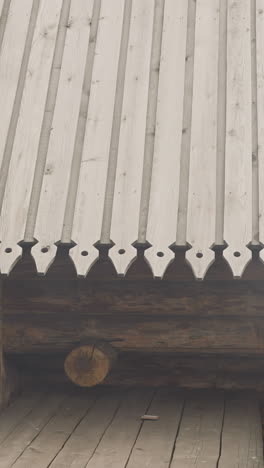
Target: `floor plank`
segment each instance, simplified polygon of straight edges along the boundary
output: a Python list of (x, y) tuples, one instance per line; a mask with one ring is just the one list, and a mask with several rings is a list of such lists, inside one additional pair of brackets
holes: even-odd
[(41, 400), (39, 404), (15, 429), (5, 440), (1, 445), (0, 456), (0, 468), (8, 468), (12, 466), (17, 459), (38, 434), (41, 430), (48, 422), (53, 415), (64, 398), (62, 394), (58, 393), (46, 396)]
[(130, 455), (132, 449), (142, 425), (141, 417), (146, 411), (150, 404), (152, 398), (153, 392), (146, 390), (136, 390), (132, 391), (130, 390), (122, 402), (112, 423), (106, 432), (101, 441), (87, 465), (87, 468), (124, 468)]
[(138, 438), (132, 452), (126, 468), (144, 468), (148, 467), (155, 468), (168, 468), (170, 463), (171, 456), (177, 432), (181, 417), (184, 401), (183, 395), (175, 391), (159, 390), (153, 401), (148, 412), (151, 415), (155, 415), (159, 416), (159, 420), (145, 420)]
[(212, 394), (205, 392), (198, 394), (195, 393), (187, 399), (176, 443), (174, 454), (170, 468), (216, 468), (219, 458), (221, 443), (221, 434), (224, 411), (224, 396), (217, 393)]
[(9, 435), (14, 429), (32, 410), (38, 403), (42, 396), (43, 399), (43, 393), (30, 392), (22, 395), (12, 402), (5, 410), (1, 412), (0, 417), (0, 445)]
[(81, 422), (76, 428), (67, 442), (58, 454), (50, 466), (50, 468), (81, 468), (85, 467), (98, 445), (106, 430), (111, 423), (119, 404), (120, 404), (121, 393), (116, 391), (111, 391), (100, 397)]
[(50, 464), (64, 444), (70, 436), (76, 426), (85, 415), (89, 409), (95, 402), (95, 397), (93, 393), (91, 396), (78, 394), (73, 396), (68, 397), (55, 415), (50, 420), (46, 426), (26, 449), (13, 466), (15, 468), (26, 468), (30, 467), (45, 468)]
[(263, 448), (261, 428), (260, 413), (256, 397), (249, 398), (245, 396), (234, 395), (227, 399), (225, 413), (222, 440), (222, 445), (221, 456), (219, 461), (218, 468), (263, 468)]
[[(0, 468), (154, 468), (264, 468), (262, 434), (260, 412), (256, 395), (247, 393), (230, 393), (218, 391), (176, 391), (172, 389), (134, 389), (126, 390), (102, 387), (90, 390), (66, 392), (27, 393), (21, 396), (0, 414)], [(141, 420), (143, 414), (158, 416), (157, 420)]]

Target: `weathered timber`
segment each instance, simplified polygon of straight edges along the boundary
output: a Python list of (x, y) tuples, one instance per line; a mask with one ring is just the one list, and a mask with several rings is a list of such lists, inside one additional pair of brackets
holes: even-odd
[(110, 371), (116, 358), (116, 354), (113, 348), (109, 344), (100, 342), (102, 343), (94, 343), (83, 345), (72, 350), (67, 356), (64, 362), (64, 367), (66, 374), (71, 381), (77, 385), (83, 387), (91, 387), (103, 382)]
[(6, 367), (3, 354), (3, 318), (2, 295), (2, 281), (0, 277), (0, 410), (6, 406), (7, 406), (10, 396), (10, 392), (8, 386), (8, 379)]
[(78, 279), (71, 264), (61, 255), (45, 277), (37, 277), (31, 261), (26, 257), (5, 281), (4, 288), (4, 343), (5, 351), (10, 353), (51, 352), (69, 352), (76, 346), (90, 339), (111, 342), (116, 349), (145, 351), (203, 353), (264, 355), (264, 317), (263, 313), (264, 299), (263, 267), (259, 262), (255, 262), (252, 274), (245, 273), (245, 279), (240, 281), (230, 281), (226, 267), (219, 258), (214, 265), (213, 270), (218, 261), (222, 276), (221, 282), (213, 275), (203, 282), (197, 282), (187, 275), (184, 268), (188, 268), (179, 254), (178, 264), (173, 267), (178, 271), (172, 272), (162, 281), (154, 281), (148, 273), (148, 267), (140, 258), (125, 280), (118, 279), (109, 261), (98, 262), (86, 279)]
[[(191, 388), (251, 389), (255, 389), (264, 392), (264, 378), (263, 374), (264, 362), (264, 357), (233, 356), (205, 355), (185, 355), (181, 353), (141, 353), (133, 351), (120, 353), (116, 362), (103, 384), (107, 386), (135, 386), (156, 387), (167, 386)], [(64, 373), (63, 367), (66, 354), (45, 352), (38, 354), (32, 353), (8, 355), (9, 359), (14, 360), (19, 370), (31, 387), (37, 383), (40, 387), (50, 384), (52, 389), (56, 385), (72, 385)]]

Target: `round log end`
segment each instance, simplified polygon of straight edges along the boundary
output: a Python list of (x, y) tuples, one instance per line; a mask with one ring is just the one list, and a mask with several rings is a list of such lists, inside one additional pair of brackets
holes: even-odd
[(117, 354), (110, 345), (105, 343), (96, 344), (96, 345), (91, 344), (83, 345), (71, 351), (67, 356), (64, 363), (65, 372), (69, 379), (75, 384), (82, 387), (91, 387), (103, 382), (110, 371)]

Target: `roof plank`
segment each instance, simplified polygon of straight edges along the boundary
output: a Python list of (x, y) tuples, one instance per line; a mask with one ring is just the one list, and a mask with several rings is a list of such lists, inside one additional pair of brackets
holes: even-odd
[(228, 3), (227, 50), (227, 66), (226, 143), (225, 182), (224, 233), (224, 238), (228, 245), (224, 252), (224, 256), (228, 262), (235, 277), (240, 277), (251, 258), (251, 253), (247, 246), (252, 238), (252, 133), (251, 120), (252, 116), (251, 63), (251, 16), (250, 3), (246, 0), (242, 0)]
[[(8, 273), (21, 255), (22, 249), (16, 244), (23, 240), (25, 229), (36, 162), (38, 153), (39, 140), (42, 124), (55, 45), (62, 4), (62, 0), (55, 0), (51, 6), (49, 0), (41, 0), (27, 68), (27, 74), (23, 92), (8, 175), (2, 209), (2, 222), (0, 226), (0, 237), (2, 242), (0, 252), (1, 269), (2, 273)], [(14, 15), (18, 23), (21, 17), (28, 27), (28, 20), (24, 12), (14, 11)], [(28, 15), (31, 5), (27, 0), (23, 6), (22, 10), (26, 9)], [(22, 43), (26, 32), (25, 25), (21, 39)], [(13, 36), (9, 40), (13, 41)]]
[(72, 163), (77, 125), (78, 121), (87, 53), (88, 51), (93, 4), (93, 0), (79, 0), (72, 2), (66, 36), (63, 59), (57, 97), (52, 126), (41, 192), (34, 236), (38, 241), (32, 250), (32, 254), (35, 260), (38, 272), (45, 273), (55, 258), (57, 248), (55, 244), (61, 237)]
[(119, 275), (124, 274), (136, 256), (136, 251), (132, 244), (137, 240), (138, 234), (141, 191), (145, 143), (146, 123), (148, 103), (148, 91), (150, 72), (150, 68), (155, 2), (144, 0), (133, 0), (130, 31), (127, 58), (127, 63), (125, 81), (117, 164), (113, 208), (111, 232), (111, 238), (115, 245), (110, 251), (109, 255)]
[[(257, 119), (256, 126), (257, 124), (258, 142), (258, 160), (258, 180), (259, 188), (258, 186), (259, 206), (259, 239), (262, 244), (264, 244), (264, 189), (263, 191), (264, 183), (264, 111), (264, 58), (263, 54), (264, 40), (264, 0), (256, 0), (256, 36), (257, 78)], [(264, 262), (264, 249), (260, 253), (260, 257)]]
[(166, 0), (165, 5), (161, 55), (160, 60), (160, 69), (155, 137), (148, 221), (146, 238), (153, 246), (146, 251), (145, 256), (152, 269), (154, 276), (162, 277), (168, 265), (174, 257), (174, 253), (167, 247), (176, 241), (176, 233), (178, 208), (182, 128), (184, 89), (185, 65), (188, 7), (188, 2), (184, 0), (177, 2), (173, 0)]
[(192, 248), (186, 252), (186, 259), (190, 264), (197, 278), (202, 279), (214, 259), (214, 253), (211, 248), (215, 240), (216, 208), (216, 165), (217, 143), (217, 108), (218, 74), (219, 26), (219, 0), (197, 0), (196, 5), (196, 27), (195, 36), (194, 69), (193, 99), (192, 110), (191, 139), (190, 166), (187, 223), (187, 241)]
[(98, 250), (93, 246), (100, 238), (104, 206), (105, 191), (112, 130), (118, 67), (122, 34), (124, 7), (124, 0), (116, 0), (114, 10), (110, 0), (103, 0), (101, 8), (101, 18), (98, 29), (94, 63), (92, 77), (86, 131), (81, 163), (80, 174), (73, 226), (72, 239), (77, 245), (70, 251), (70, 255), (74, 262), (78, 274), (84, 277), (98, 256)]

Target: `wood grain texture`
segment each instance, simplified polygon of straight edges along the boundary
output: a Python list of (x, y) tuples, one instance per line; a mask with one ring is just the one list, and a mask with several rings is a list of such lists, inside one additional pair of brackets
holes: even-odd
[(57, 454), (62, 448), (76, 426), (85, 415), (94, 402), (94, 397), (86, 396), (74, 395), (65, 399), (59, 410), (48, 422), (42, 430), (26, 448), (22, 454), (15, 462), (12, 466), (15, 468), (26, 468), (30, 467), (45, 468), (49, 466)]
[(86, 59), (88, 48), (93, 4), (93, 0), (79, 0), (72, 3), (65, 42), (63, 59), (57, 96), (44, 174), (34, 235), (38, 242), (31, 251), (34, 258), (39, 272), (45, 273), (54, 259), (57, 249), (55, 244), (60, 240), (62, 232), (64, 215), (66, 204), (76, 132), (79, 114)]
[(138, 236), (139, 216), (145, 142), (146, 123), (148, 100), (148, 92), (154, 13), (154, 1), (134, 0), (132, 6), (130, 32), (127, 56), (127, 62), (124, 89), (124, 93), (118, 151), (111, 231), (111, 238), (115, 245), (110, 251), (110, 257), (114, 264), (118, 274), (124, 274), (135, 258), (136, 251), (132, 244), (136, 241)]
[[(100, 468), (103, 466), (106, 468), (116, 467), (114, 468), (124, 468), (129, 457), (134, 443), (142, 423), (140, 418), (142, 414), (144, 414), (150, 403), (152, 394), (151, 391), (130, 390), (123, 400), (118, 410), (112, 423), (107, 430), (101, 440), (98, 446), (87, 464), (87, 468)], [(120, 448), (117, 450), (113, 450), (113, 446)]]
[(27, 71), (27, 76), (24, 88), (14, 143), (2, 210), (2, 221), (0, 229), (0, 237), (2, 241), (0, 252), (0, 260), (2, 267), (2, 273), (8, 273), (21, 255), (22, 249), (16, 243), (23, 241), (28, 211), (31, 191), (38, 151), (39, 141), (44, 111), (53, 56), (61, 8), (63, 0), (56, 0), (51, 8), (49, 2), (43, 0), (40, 5)]
[(3, 10), (4, 0), (0, 0), (0, 23), (2, 19), (1, 17), (3, 12)]
[(224, 256), (228, 262), (235, 277), (240, 277), (251, 258), (251, 253), (247, 247), (252, 237), (252, 137), (251, 120), (252, 116), (251, 77), (251, 14), (250, 3), (246, 0), (229, 2), (228, 9), (227, 50), (227, 82), (226, 147), (225, 182), (224, 238), (228, 245), (224, 252)]
[(157, 392), (148, 410), (148, 414), (152, 415), (156, 415), (160, 418), (156, 421), (145, 421), (131, 453), (127, 464), (127, 468), (142, 468), (150, 466), (153, 468), (169, 468), (171, 455), (174, 449), (175, 437), (180, 423), (184, 400), (184, 396), (176, 391), (164, 389)]
[(174, 257), (173, 252), (168, 248), (176, 239), (180, 170), (180, 160), (182, 129), (185, 67), (186, 42), (187, 30), (188, 2), (184, 1), (176, 2), (172, 0), (167, 0), (165, 4), (160, 65), (159, 85), (157, 99), (157, 110), (154, 147), (148, 220), (146, 238), (153, 246), (146, 251), (145, 256), (155, 276), (162, 277), (168, 265)]
[(73, 432), (71, 436), (63, 447), (54, 459), (50, 466), (52, 468), (84, 468), (93, 455), (105, 432), (112, 422), (119, 405), (122, 398), (122, 392), (116, 390), (112, 391), (108, 389), (108, 390), (103, 396), (99, 396), (92, 407), (89, 410), (87, 414)]
[(196, 5), (196, 20), (194, 62), (194, 76), (193, 91), (191, 137), (190, 169), (187, 226), (187, 241), (192, 248), (186, 252), (186, 259), (190, 264), (197, 278), (202, 279), (207, 270), (214, 260), (214, 254), (211, 249), (215, 240), (216, 208), (216, 175), (217, 135), (217, 107), (218, 73), (219, 25), (219, 0), (197, 0)]
[[(138, 241), (137, 247), (153, 245), (146, 251), (146, 260), (155, 277), (162, 278), (172, 266), (176, 247), (191, 247), (186, 256), (190, 269), (198, 279), (202, 279), (215, 258), (211, 246), (227, 246), (224, 255), (235, 277), (240, 277), (251, 258), (247, 244), (262, 245), (263, 229), (263, 53), (263, 0), (220, 1), (196, 0), (125, 0), (56, 0), (53, 11), (44, 0), (10, 0), (0, 0), (0, 107), (4, 116), (0, 123), (0, 202), (2, 221), (0, 228), (0, 271), (8, 274), (21, 256), (20, 241), (37, 243), (32, 250), (39, 274), (45, 274), (57, 254), (57, 244), (76, 244), (70, 254), (79, 276), (85, 276), (97, 260), (98, 250), (114, 245), (109, 254), (118, 274), (125, 275), (138, 254), (134, 242)], [(44, 15), (51, 18), (50, 29), (45, 30)], [(44, 37), (37, 41), (37, 32)]]
[(35, 407), (28, 418), (22, 420), (4, 441), (1, 445), (0, 456), (0, 468), (10, 468), (21, 454), (39, 433), (56, 411), (59, 405), (62, 401), (64, 397), (62, 394), (52, 394), (43, 398), (39, 406)]
[(222, 448), (218, 466), (220, 468), (232, 468), (235, 466), (245, 466), (249, 468), (263, 468), (263, 446), (260, 422), (260, 416), (258, 403), (255, 395), (250, 398), (235, 396), (227, 398), (222, 438)]
[[(32, 5), (32, 0), (25, 0), (22, 5), (21, 1), (17, 0), (12, 0), (11, 2), (1, 49), (0, 58), (0, 81), (1, 85), (0, 106), (6, 118), (1, 119), (0, 132), (0, 163), (2, 163), (7, 136), (18, 83), (20, 70), (22, 61), (27, 33), (30, 17)], [(17, 34), (13, 34), (15, 30)]]
[(171, 468), (199, 468), (203, 466), (208, 466), (208, 468), (217, 468), (218, 461), (220, 450), (222, 425), (224, 413), (224, 397), (215, 393), (209, 394), (201, 392), (200, 396), (187, 397), (178, 436), (176, 442), (175, 449), (171, 465)]
[(117, 76), (121, 42), (124, 8), (124, 0), (116, 0), (114, 10), (110, 0), (104, 0), (102, 4), (98, 29), (92, 77), (85, 137), (82, 157), (73, 225), (72, 238), (77, 245), (70, 251), (70, 255), (75, 265), (78, 275), (86, 276), (88, 271), (98, 256), (98, 251), (93, 245), (100, 240), (103, 214), (106, 182), (112, 130)]
[[(256, 126), (257, 124), (258, 147), (258, 177), (259, 191), (258, 195), (259, 199), (259, 218), (258, 222), (259, 234), (259, 241), (264, 244), (264, 199), (263, 186), (264, 182), (263, 178), (264, 168), (264, 124), (263, 126), (264, 118), (264, 61), (263, 57), (264, 35), (264, 2), (261, 0), (256, 0), (256, 52), (257, 74), (256, 81), (257, 79), (257, 119)], [(263, 262), (263, 249), (260, 253), (260, 257)]]

